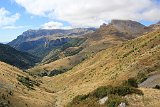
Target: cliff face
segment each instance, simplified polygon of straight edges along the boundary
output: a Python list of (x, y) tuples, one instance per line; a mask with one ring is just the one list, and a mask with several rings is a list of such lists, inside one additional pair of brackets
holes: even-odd
[(61, 29), (55, 29), (49, 30), (45, 29), (33, 30), (29, 30), (24, 32), (14, 40), (7, 44), (9, 45), (20, 51), (27, 52), (33, 55), (35, 55), (43, 59), (50, 51), (56, 49), (58, 47), (59, 47), (72, 40), (72, 38), (78, 38), (82, 36), (83, 35), (94, 32), (97, 29), (93, 28), (78, 28), (74, 29), (65, 30)]

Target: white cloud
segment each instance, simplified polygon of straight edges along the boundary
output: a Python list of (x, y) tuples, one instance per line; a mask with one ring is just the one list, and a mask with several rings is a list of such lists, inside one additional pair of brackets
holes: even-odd
[(5, 26), (12, 25), (19, 19), (20, 15), (19, 13), (13, 14), (13, 15), (8, 11), (4, 8), (0, 8), (0, 28), (3, 28)]
[(8, 26), (3, 26), (2, 29), (21, 29), (27, 27), (25, 26), (18, 26), (10, 25)]
[(159, 13), (160, 8), (160, 4), (155, 2), (153, 1), (155, 0), (15, 0), (16, 2), (17, 3), (26, 9), (26, 11), (34, 15), (45, 16), (49, 17), (53, 19), (65, 21), (69, 22), (73, 26), (98, 26), (103, 23), (106, 22), (106, 23), (110, 21), (112, 19), (122, 19), (141, 20), (156, 21), (160, 20), (160, 11)]
[(41, 24), (41, 29), (70, 29), (72, 27), (68, 26), (64, 26), (63, 23), (51, 21), (46, 23), (42, 25)]

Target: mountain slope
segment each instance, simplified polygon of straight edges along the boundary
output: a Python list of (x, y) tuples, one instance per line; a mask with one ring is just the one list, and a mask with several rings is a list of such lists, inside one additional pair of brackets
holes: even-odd
[(23, 69), (26, 69), (35, 65), (35, 62), (36, 64), (39, 60), (38, 58), (25, 52), (22, 52), (18, 51), (15, 49), (7, 45), (1, 44), (0, 45), (0, 61), (2, 61), (15, 66)]
[[(54, 96), (51, 94), (46, 92), (42, 89), (41, 89), (37, 86), (34, 85), (34, 90), (28, 88), (24, 85), (28, 84), (26, 79), (24, 78), (29, 78), (33, 81), (36, 81), (34, 77), (34, 79), (27, 74), (23, 72), (17, 68), (7, 64), (3, 62), (0, 62), (0, 98), (0, 107), (31, 107), (35, 106), (40, 107), (53, 107), (54, 100)], [(24, 80), (20, 82), (18, 79), (18, 78), (22, 78), (22, 76)], [(26, 84), (24, 84), (25, 82), (26, 80)]]
[[(124, 41), (129, 40), (133, 38), (135, 38), (136, 37), (131, 35), (137, 34), (139, 36), (145, 32), (144, 28), (145, 27), (137, 22), (128, 21), (130, 22), (130, 23), (132, 26), (128, 28), (129, 29), (135, 29), (135, 27), (132, 28), (133, 24), (137, 23), (136, 24), (136, 28), (138, 26), (140, 26), (141, 29), (137, 30), (138, 33), (128, 31), (128, 30), (125, 31), (117, 29), (117, 27), (115, 27), (115, 25), (120, 27), (120, 25), (122, 29), (125, 25), (127, 30), (128, 24), (125, 24), (129, 22), (127, 21), (124, 21), (118, 20), (119, 23), (113, 23), (113, 22), (108, 25), (103, 25), (93, 33), (82, 36), (82, 37), (85, 40), (81, 45), (77, 46), (70, 47), (59, 53), (59, 57), (61, 57), (60, 59), (55, 61), (53, 60), (49, 61), (49, 63), (43, 64), (43, 63), (29, 70), (29, 72), (35, 74), (39, 72), (40, 73), (46, 73), (50, 74), (50, 72), (54, 74), (55, 70), (61, 71), (70, 69), (76, 65), (80, 63), (86, 59), (90, 57), (95, 55), (96, 53), (100, 51), (116, 45), (123, 42)], [(81, 50), (77, 52), (77, 53), (70, 56), (65, 56), (66, 51), (70, 51), (68, 52), (73, 53), (77, 50)], [(52, 59), (50, 56), (48, 59)], [(55, 52), (50, 53), (53, 54), (53, 53)], [(55, 74), (57, 74), (56, 72)], [(57, 56), (57, 53), (56, 54)]]
[[(92, 91), (98, 87), (100, 86), (113, 85), (118, 85), (122, 83), (122, 81), (126, 80), (129, 78), (138, 76), (139, 73), (144, 73), (148, 75), (148, 76), (153, 75), (157, 75), (160, 71), (160, 34), (159, 29), (145, 34), (141, 37), (139, 37), (135, 39), (121, 43), (117, 46), (112, 47), (102, 51), (95, 55), (96, 56), (91, 57), (78, 65), (71, 70), (65, 73), (51, 78), (47, 77), (43, 78), (43, 83), (44, 81), (43, 87), (48, 87), (46, 88), (50, 90), (56, 92), (58, 101), (56, 102), (62, 106), (63, 105), (64, 105), (77, 95), (84, 94), (85, 94)], [(154, 99), (149, 99), (153, 102), (154, 102)]]

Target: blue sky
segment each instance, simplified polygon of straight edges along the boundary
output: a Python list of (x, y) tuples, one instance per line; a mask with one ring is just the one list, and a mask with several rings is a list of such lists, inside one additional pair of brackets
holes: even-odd
[(20, 18), (12, 25), (16, 27), (20, 26), (20, 28), (14, 28), (6, 29), (0, 28), (0, 42), (7, 42), (12, 40), (18, 36), (18, 35), (22, 34), (22, 32), (27, 30), (30, 29), (38, 29), (40, 26), (41, 25), (49, 21), (49, 19), (45, 17), (35, 16), (33, 16), (26, 12), (24, 8), (9, 0), (0, 0), (0, 7), (2, 7), (9, 11), (11, 14), (20, 13)]
[(108, 23), (112, 19), (127, 19), (139, 21), (145, 25), (149, 25), (154, 23), (160, 20), (160, 0), (116, 0), (112, 1), (108, 0), (57, 0), (0, 0), (0, 42), (6, 42), (10, 41), (14, 39), (23, 32), (29, 29), (37, 29), (41, 28), (46, 29), (54, 29), (58, 28), (61, 29), (66, 29), (78, 27), (97, 27), (103, 23)]

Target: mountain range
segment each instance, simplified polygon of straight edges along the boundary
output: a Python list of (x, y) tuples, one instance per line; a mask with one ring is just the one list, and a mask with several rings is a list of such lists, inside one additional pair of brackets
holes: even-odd
[[(8, 43), (11, 46), (18, 50), (30, 53), (31, 54), (35, 55), (42, 58), (46, 55), (52, 50), (56, 47), (60, 46), (66, 43), (72, 39), (73, 38), (90, 33), (94, 32), (97, 29), (93, 28), (79, 28), (75, 29), (65, 30), (60, 29), (46, 30), (48, 29), (31, 30), (29, 30), (25, 32), (23, 32), (23, 34), (17, 37), (18, 38)], [(41, 51), (43, 53), (38, 54), (37, 55), (37, 51)], [(50, 49), (51, 48), (53, 49)]]
[(51, 30), (40, 29), (38, 30), (29, 30), (21, 34), (14, 40), (5, 45), (0, 43), (0, 107), (35, 107), (33, 106), (42, 107), (107, 107), (117, 107), (123, 104), (129, 107), (155, 107), (160, 104), (159, 100), (160, 98), (160, 31), (159, 23), (154, 24), (149, 26), (145, 26), (138, 22), (129, 20), (113, 20), (108, 24), (104, 24), (99, 27), (101, 28), (80, 28), (68, 30), (55, 29)]

